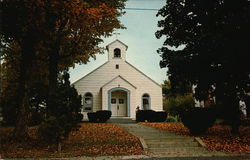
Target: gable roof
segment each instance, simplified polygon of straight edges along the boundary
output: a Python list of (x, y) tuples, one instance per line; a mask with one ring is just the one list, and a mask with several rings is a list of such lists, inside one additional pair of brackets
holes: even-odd
[(129, 62), (125, 61), (125, 62), (139, 72), (150, 80), (154, 83), (160, 87), (162, 86), (156, 82), (145, 74), (141, 71), (131, 64)]
[(73, 85), (81, 80), (94, 72), (109, 62), (107, 60), (106, 62), (95, 69), (89, 73), (84, 76), (80, 78), (76, 81), (73, 83), (71, 84)]
[(124, 78), (121, 76), (119, 75), (115, 77), (103, 85), (101, 88), (105, 87), (107, 85), (115, 80), (115, 79), (120, 78), (126, 82), (134, 88), (136, 89), (136, 86), (135, 86)]
[(107, 51), (108, 49), (108, 47), (113, 44), (113, 43), (118, 42), (125, 46), (127, 51), (128, 47), (128, 46), (119, 40), (117, 38), (116, 40), (110, 43), (106, 46)]

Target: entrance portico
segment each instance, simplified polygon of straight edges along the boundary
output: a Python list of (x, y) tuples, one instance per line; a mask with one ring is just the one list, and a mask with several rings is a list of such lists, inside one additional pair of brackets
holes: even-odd
[(135, 93), (136, 87), (132, 84), (119, 75), (107, 83), (101, 88), (102, 98), (102, 110), (110, 110), (112, 113), (112, 117), (135, 117)]
[(120, 87), (115, 87), (117, 88), (113, 88), (108, 91), (108, 110), (111, 110), (113, 118), (114, 117), (130, 117), (130, 91), (128, 89)]

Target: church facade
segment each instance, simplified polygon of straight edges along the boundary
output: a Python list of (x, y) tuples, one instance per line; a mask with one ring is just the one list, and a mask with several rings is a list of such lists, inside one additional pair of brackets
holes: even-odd
[(137, 108), (142, 109), (150, 109), (158, 111), (163, 111), (162, 102), (162, 89), (160, 85), (126, 61), (126, 51), (128, 47), (125, 44), (118, 40), (115, 41), (106, 46), (108, 53), (108, 61), (85, 76), (81, 78), (73, 84), (77, 90), (79, 94), (81, 94), (83, 98), (83, 113), (94, 112), (100, 110), (110, 110), (112, 113), (112, 117), (126, 117), (135, 118), (135, 113)]

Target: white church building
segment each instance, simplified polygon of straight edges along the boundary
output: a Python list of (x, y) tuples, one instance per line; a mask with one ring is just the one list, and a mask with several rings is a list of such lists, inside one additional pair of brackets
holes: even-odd
[(135, 118), (136, 107), (139, 107), (139, 109), (151, 109), (157, 111), (163, 111), (162, 102), (162, 90), (161, 86), (149, 77), (142, 72), (126, 61), (126, 51), (128, 46), (118, 40), (116, 40), (106, 46), (108, 53), (108, 61), (91, 72), (85, 76), (73, 83), (79, 94), (81, 94), (83, 98), (83, 111), (86, 115), (87, 112), (94, 112), (100, 110), (110, 110), (112, 113), (112, 117), (126, 117)]

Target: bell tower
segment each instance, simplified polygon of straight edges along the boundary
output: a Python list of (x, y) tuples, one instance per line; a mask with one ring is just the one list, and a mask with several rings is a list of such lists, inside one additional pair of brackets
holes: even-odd
[(126, 51), (128, 47), (128, 46), (124, 44), (124, 43), (117, 39), (116, 40), (107, 45), (106, 48), (108, 51), (108, 59), (109, 61), (114, 60), (121, 60), (125, 61), (126, 59)]

